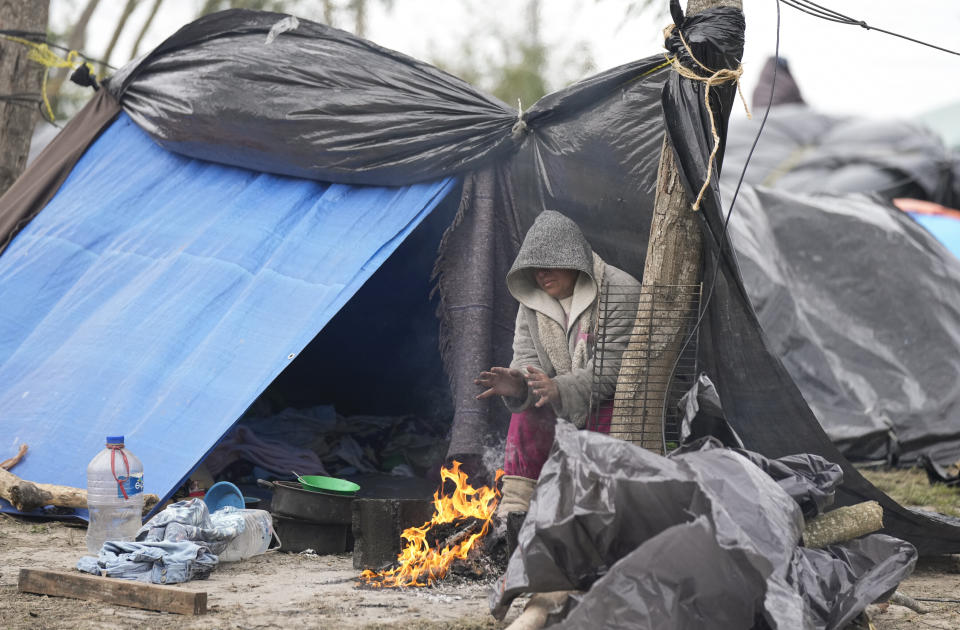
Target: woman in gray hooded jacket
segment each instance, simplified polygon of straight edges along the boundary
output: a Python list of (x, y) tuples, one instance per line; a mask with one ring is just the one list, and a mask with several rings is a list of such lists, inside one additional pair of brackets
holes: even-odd
[[(513, 358), (509, 367), (494, 367), (480, 374), (475, 383), (486, 388), (477, 398), (500, 396), (512, 414), (506, 445), (501, 513), (525, 509), (534, 485), (552, 444), (556, 417), (567, 419), (580, 428), (608, 433), (619, 362), (635, 320), (640, 284), (631, 275), (606, 263), (594, 252), (575, 222), (560, 213), (548, 210), (541, 213), (528, 231), (507, 277), (507, 287), (519, 304), (513, 346)], [(604, 371), (594, 384), (595, 348), (602, 348)], [(590, 415), (592, 390), (598, 394), (599, 412)], [(611, 296), (601, 314), (598, 309), (603, 294)], [(598, 330), (604, 337), (595, 339)]]

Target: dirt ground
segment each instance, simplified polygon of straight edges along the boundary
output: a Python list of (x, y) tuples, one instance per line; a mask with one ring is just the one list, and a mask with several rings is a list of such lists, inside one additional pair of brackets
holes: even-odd
[[(71, 628), (81, 630), (180, 628), (191, 629), (210, 628), (225, 629), (312, 628), (438, 630), (444, 628), (463, 630), (502, 628), (519, 614), (523, 602), (517, 601), (504, 623), (498, 623), (489, 616), (486, 600), (490, 584), (457, 582), (426, 589), (374, 591), (355, 587), (356, 574), (349, 554), (326, 556), (274, 553), (218, 567), (208, 580), (191, 582), (178, 588), (208, 592), (208, 615), (193, 617), (147, 611), (78, 600), (17, 593), (17, 580), (20, 567), (73, 571), (77, 559), (86, 553), (84, 528), (56, 522), (45, 523), (0, 515), (0, 628), (11, 630)], [(931, 609), (923, 616), (900, 606), (871, 606), (868, 610), (876, 630), (891, 630), (932, 628), (946, 630), (960, 629), (960, 603), (922, 603)], [(915, 598), (960, 599), (960, 555), (922, 560), (913, 576), (901, 585), (901, 591)]]
[[(459, 582), (434, 588), (384, 591), (356, 588), (351, 554), (324, 556), (273, 552), (241, 562), (219, 565), (207, 580), (190, 582), (177, 588), (208, 592), (208, 614), (195, 617), (149, 611), (77, 600), (17, 592), (19, 568), (73, 571), (78, 558), (87, 554), (84, 528), (57, 522), (37, 522), (0, 514), (0, 627), (4, 630), (75, 629), (79, 630), (180, 629), (227, 629), (314, 628), (431, 630), (445, 628), (468, 630), (504, 627), (490, 616), (486, 601), (489, 584)], [(507, 623), (520, 613), (519, 601), (506, 619)]]

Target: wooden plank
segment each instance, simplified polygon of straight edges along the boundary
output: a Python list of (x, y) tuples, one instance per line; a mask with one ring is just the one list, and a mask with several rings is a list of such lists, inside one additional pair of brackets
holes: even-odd
[(174, 587), (78, 573), (20, 568), (18, 591), (86, 600), (94, 600), (112, 604), (151, 610), (189, 615), (206, 615), (207, 593)]

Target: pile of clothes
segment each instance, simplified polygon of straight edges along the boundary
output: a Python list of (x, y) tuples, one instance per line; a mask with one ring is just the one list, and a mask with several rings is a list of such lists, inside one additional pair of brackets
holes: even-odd
[(301, 409), (288, 408), (276, 414), (252, 416), (242, 419), (206, 458), (206, 467), (214, 477), (241, 481), (234, 469), (238, 463), (261, 469), (251, 477), (274, 478), (288, 478), (293, 470), (301, 474), (348, 476), (382, 472), (405, 476), (422, 476), (429, 467), (442, 459), (446, 451), (445, 428), (413, 415), (387, 416), (354, 415), (342, 416), (330, 404)]
[(83, 556), (76, 565), (80, 571), (96, 575), (161, 584), (171, 584), (207, 578), (220, 562), (218, 556), (227, 549), (228, 544), (244, 532), (246, 525), (243, 510), (233, 507), (222, 507), (211, 514), (203, 499), (194, 498), (172, 504), (157, 514), (138, 530), (134, 541), (106, 541), (97, 556)]

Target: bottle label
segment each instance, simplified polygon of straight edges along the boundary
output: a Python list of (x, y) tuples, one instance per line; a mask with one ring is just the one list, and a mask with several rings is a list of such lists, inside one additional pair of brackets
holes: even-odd
[(143, 473), (139, 473), (132, 475), (118, 475), (117, 478), (118, 482), (117, 493), (118, 498), (123, 498), (123, 492), (121, 491), (121, 487), (126, 490), (127, 498), (132, 497), (143, 492)]

